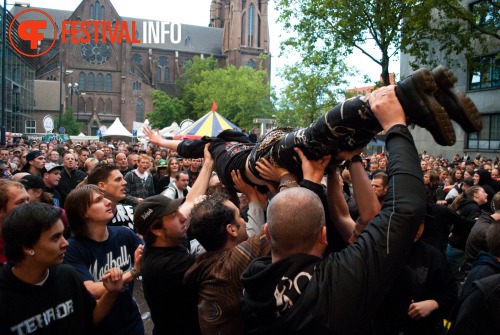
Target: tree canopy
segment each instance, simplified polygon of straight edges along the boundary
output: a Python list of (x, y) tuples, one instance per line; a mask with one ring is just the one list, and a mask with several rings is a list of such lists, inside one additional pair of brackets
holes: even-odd
[(299, 52), (306, 63), (315, 64), (329, 64), (333, 66), (341, 65), (345, 58), (357, 49), (381, 67), (382, 79), (385, 85), (389, 83), (389, 60), (402, 50), (416, 57), (415, 66), (422, 64), (436, 64), (438, 57), (450, 62), (456, 54), (463, 53), (470, 57), (477, 52), (482, 52), (487, 44), (487, 37), (498, 38), (499, 19), (498, 0), (482, 0), (472, 13), (462, 5), (460, 0), (395, 0), (391, 1), (379, 0), (300, 0), (277, 0), (276, 7), (280, 13), (279, 21), (283, 22), (287, 31), (294, 34), (282, 44), (282, 49), (291, 48)]
[(147, 114), (147, 117), (150, 123), (153, 128), (158, 128), (160, 129), (169, 126), (174, 122), (180, 122), (187, 117), (186, 109), (183, 102), (176, 98), (172, 98), (168, 96), (165, 92), (159, 90), (155, 90), (151, 92), (153, 104), (153, 111)]
[(253, 119), (272, 116), (273, 106), (271, 102), (271, 91), (267, 72), (261, 68), (256, 70), (245, 66), (238, 68), (231, 66), (219, 68), (214, 58), (203, 59), (197, 57), (188, 62), (179, 82), (180, 88), (180, 98), (184, 103), (191, 118), (197, 118), (202, 116), (210, 110), (214, 100), (218, 106), (217, 112), (243, 129), (253, 127)]
[(77, 135), (82, 131), (83, 127), (82, 123), (78, 122), (75, 117), (73, 109), (70, 106), (62, 115), (60, 125), (58, 119), (55, 123), (55, 129), (59, 129), (61, 126), (65, 128), (65, 133), (69, 135)]

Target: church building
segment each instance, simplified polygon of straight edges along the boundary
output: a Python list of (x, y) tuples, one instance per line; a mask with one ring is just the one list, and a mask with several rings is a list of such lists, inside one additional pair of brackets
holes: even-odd
[[(83, 0), (73, 12), (56, 9), (39, 8), (52, 18), (57, 29), (56, 41), (50, 51), (38, 58), (35, 77), (36, 82), (35, 109), (36, 132), (44, 132), (42, 119), (49, 114), (56, 120), (60, 116), (59, 112), (72, 108), (78, 121), (85, 125), (84, 134), (95, 135), (103, 126), (108, 127), (118, 116), (127, 129), (131, 130), (134, 121), (143, 122), (152, 107), (151, 90), (162, 90), (172, 97), (177, 95), (176, 83), (183, 71), (186, 62), (197, 56), (203, 58), (213, 56), (222, 68), (228, 65), (249, 66), (257, 69), (260, 65), (259, 54), (269, 55), (268, 0), (212, 0), (207, 26), (199, 26), (169, 23), (164, 25), (170, 30), (163, 41), (159, 41), (157, 29), (163, 25), (146, 18), (121, 17), (110, 0)], [(70, 43), (72, 32), (67, 22), (79, 22), (88, 31), (91, 38), (77, 43)], [(120, 43), (116, 43), (116, 36), (111, 36), (116, 26), (128, 28), (130, 35)], [(54, 42), (54, 35), (44, 31), (45, 35), (40, 47), (42, 51)], [(22, 14), (19, 21), (39, 19), (37, 12)], [(51, 109), (45, 102), (39, 109), (36, 100), (47, 100), (48, 95), (53, 101)], [(59, 83), (63, 93), (54, 92), (54, 82)], [(270, 57), (261, 66), (270, 72)], [(22, 9), (14, 8), (11, 14), (16, 15)], [(127, 43), (132, 39), (139, 43)], [(103, 20), (103, 25), (94, 23)], [(93, 37), (99, 35), (97, 42)], [(63, 106), (60, 110), (59, 100)]]

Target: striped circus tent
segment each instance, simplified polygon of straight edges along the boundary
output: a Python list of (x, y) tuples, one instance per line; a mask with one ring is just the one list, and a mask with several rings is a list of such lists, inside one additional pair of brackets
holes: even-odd
[(242, 130), (226, 119), (214, 110), (209, 112), (194, 123), (174, 136), (174, 139), (193, 139), (200, 138), (204, 136), (216, 137), (222, 130), (233, 129), (238, 131)]

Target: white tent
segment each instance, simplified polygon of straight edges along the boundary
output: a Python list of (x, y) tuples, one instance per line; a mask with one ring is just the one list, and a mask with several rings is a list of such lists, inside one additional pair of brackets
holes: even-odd
[(165, 137), (172, 137), (178, 133), (181, 129), (177, 123), (175, 122), (173, 122), (170, 127), (166, 127), (160, 130), (160, 134)]
[(127, 137), (131, 138), (133, 137), (132, 133), (131, 133), (124, 127), (119, 118), (116, 118), (112, 125), (111, 125), (103, 135), (103, 137)]
[(70, 136), (70, 138), (73, 142), (84, 141), (99, 141), (99, 137), (97, 136), (87, 136), (82, 133), (78, 134), (80, 135), (74, 136), (75, 135)]

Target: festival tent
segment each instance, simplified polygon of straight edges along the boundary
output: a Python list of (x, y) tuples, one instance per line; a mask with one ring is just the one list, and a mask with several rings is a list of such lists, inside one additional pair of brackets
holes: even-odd
[(71, 135), (70, 138), (73, 142), (91, 141), (99, 141), (99, 137), (97, 136), (87, 136), (82, 133), (79, 133), (81, 134), (75, 136)]
[(204, 136), (216, 137), (218, 134), (224, 130), (230, 129), (234, 129), (238, 131), (242, 130), (236, 126), (232, 123), (216, 112), (217, 105), (213, 102), (212, 110), (206, 114), (201, 118), (188, 127), (182, 130), (176, 135), (175, 134), (174, 139), (193, 139), (200, 138)]
[(113, 123), (106, 131), (102, 136), (105, 137), (123, 137), (132, 138), (133, 136), (123, 125), (121, 122), (118, 117), (117, 117)]

